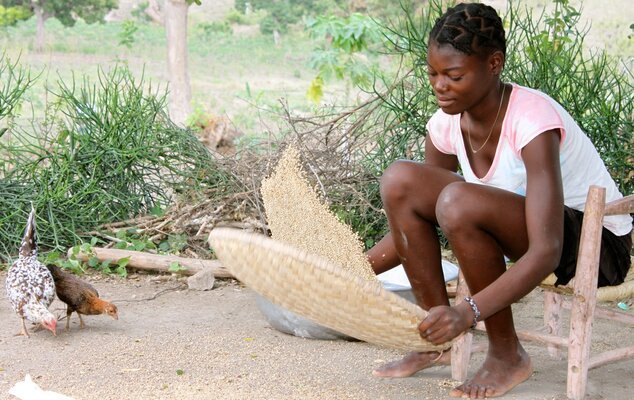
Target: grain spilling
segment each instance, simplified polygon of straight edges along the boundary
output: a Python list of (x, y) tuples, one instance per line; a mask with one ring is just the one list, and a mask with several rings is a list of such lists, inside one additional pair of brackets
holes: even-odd
[(297, 248), (323, 257), (357, 275), (370, 280), (376, 278), (364, 253), (362, 243), (358, 235), (346, 224), (341, 222), (329, 209), (327, 205), (320, 197), (316, 190), (311, 187), (300, 162), (300, 156), (296, 148), (289, 146), (285, 151), (270, 177), (263, 180), (261, 189), (267, 220), (274, 239), (291, 245)]

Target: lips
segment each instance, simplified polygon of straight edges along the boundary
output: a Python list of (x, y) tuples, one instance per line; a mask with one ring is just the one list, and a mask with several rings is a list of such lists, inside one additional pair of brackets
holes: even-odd
[(449, 106), (454, 103), (454, 99), (437, 98), (437, 102), (440, 108), (445, 108)]

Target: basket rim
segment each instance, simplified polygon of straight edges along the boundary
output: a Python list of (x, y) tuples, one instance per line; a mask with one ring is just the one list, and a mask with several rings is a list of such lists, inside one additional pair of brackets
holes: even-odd
[[(254, 245), (258, 251), (267, 251), (277, 256), (285, 258), (287, 262), (296, 262), (315, 270), (307, 272), (307, 276), (311, 274), (330, 280), (337, 285), (350, 285), (350, 296), (358, 296), (360, 292), (365, 299), (372, 299), (374, 303), (380, 303), (384, 316), (386, 309), (390, 318), (398, 318), (394, 322), (407, 320), (408, 324), (412, 325), (416, 321), (415, 326), (427, 316), (427, 312), (417, 305), (384, 288), (379, 279), (364, 279), (326, 259), (322, 257), (294, 247), (286, 243), (281, 242), (262, 234), (234, 228), (219, 227), (212, 230), (209, 236), (209, 243), (213, 249), (221, 249), (223, 240), (244, 246), (240, 252), (236, 251), (231, 256), (248, 258), (252, 252)], [(244, 279), (243, 271), (232, 271), (236, 277), (256, 292), (279, 305), (280, 302), (260, 287), (267, 285), (259, 279), (266, 276), (266, 272), (253, 272), (249, 279)], [(372, 343), (372, 335), (368, 333), (368, 337), (359, 337), (358, 332), (363, 332), (365, 327), (361, 326), (355, 327), (356, 332), (342, 330), (329, 324), (328, 316), (323, 316), (321, 311), (322, 319), (317, 319), (293, 309), (292, 311), (326, 326), (340, 331), (346, 334)], [(407, 340), (411, 340), (415, 336), (416, 345), (406, 348), (411, 350), (428, 351), (443, 349), (449, 347), (450, 343), (438, 346), (425, 341), (418, 336), (417, 332), (409, 332)], [(275, 295), (281, 297), (286, 295), (281, 288), (275, 288)], [(221, 251), (215, 251), (219, 259), (225, 263), (224, 256)], [(367, 322), (372, 322), (371, 317), (366, 315), (353, 318), (356, 324), (357, 318), (367, 318)], [(256, 279), (254, 285), (250, 285), (244, 280)], [(386, 344), (384, 340), (390, 341), (385, 335), (381, 335), (382, 344)], [(357, 302), (355, 308), (370, 307)], [(329, 312), (338, 313), (342, 317), (341, 311), (330, 308)], [(404, 349), (402, 345), (391, 345), (387, 346)], [(231, 270), (232, 266), (230, 261), (224, 266)], [(394, 338), (394, 343), (398, 342), (398, 338)], [(259, 273), (263, 275), (254, 278)], [(323, 286), (323, 281), (317, 283)], [(305, 292), (310, 292), (310, 286)], [(382, 323), (387, 323), (383, 318)], [(290, 282), (291, 285), (298, 282)]]

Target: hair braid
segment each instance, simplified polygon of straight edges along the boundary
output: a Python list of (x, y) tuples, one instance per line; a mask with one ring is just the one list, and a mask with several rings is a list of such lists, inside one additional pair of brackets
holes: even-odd
[(487, 55), (496, 50), (501, 50), (505, 55), (506, 49), (506, 40), (502, 21), (497, 13), (492, 7), (479, 3), (461, 3), (447, 10), (436, 22), (430, 33), (430, 40), (440, 44), (449, 44), (457, 50), (466, 54)]

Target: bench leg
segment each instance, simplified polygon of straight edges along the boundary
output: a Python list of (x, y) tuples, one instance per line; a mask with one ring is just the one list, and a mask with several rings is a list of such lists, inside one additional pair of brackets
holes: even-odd
[[(562, 325), (561, 321), (562, 313), (562, 305), (563, 301), (562, 296), (558, 293), (546, 290), (544, 293), (544, 323), (547, 333), (552, 335), (561, 336), (562, 332)], [(562, 358), (562, 352), (559, 347), (552, 345), (548, 345), (548, 351), (550, 356), (558, 360)]]
[(586, 390), (592, 329), (596, 299), (603, 214), (605, 199), (605, 188), (591, 187), (587, 199), (582, 228), (574, 287), (574, 292), (571, 310), (571, 323), (569, 339), (567, 392), (568, 397), (575, 400), (583, 400)]

